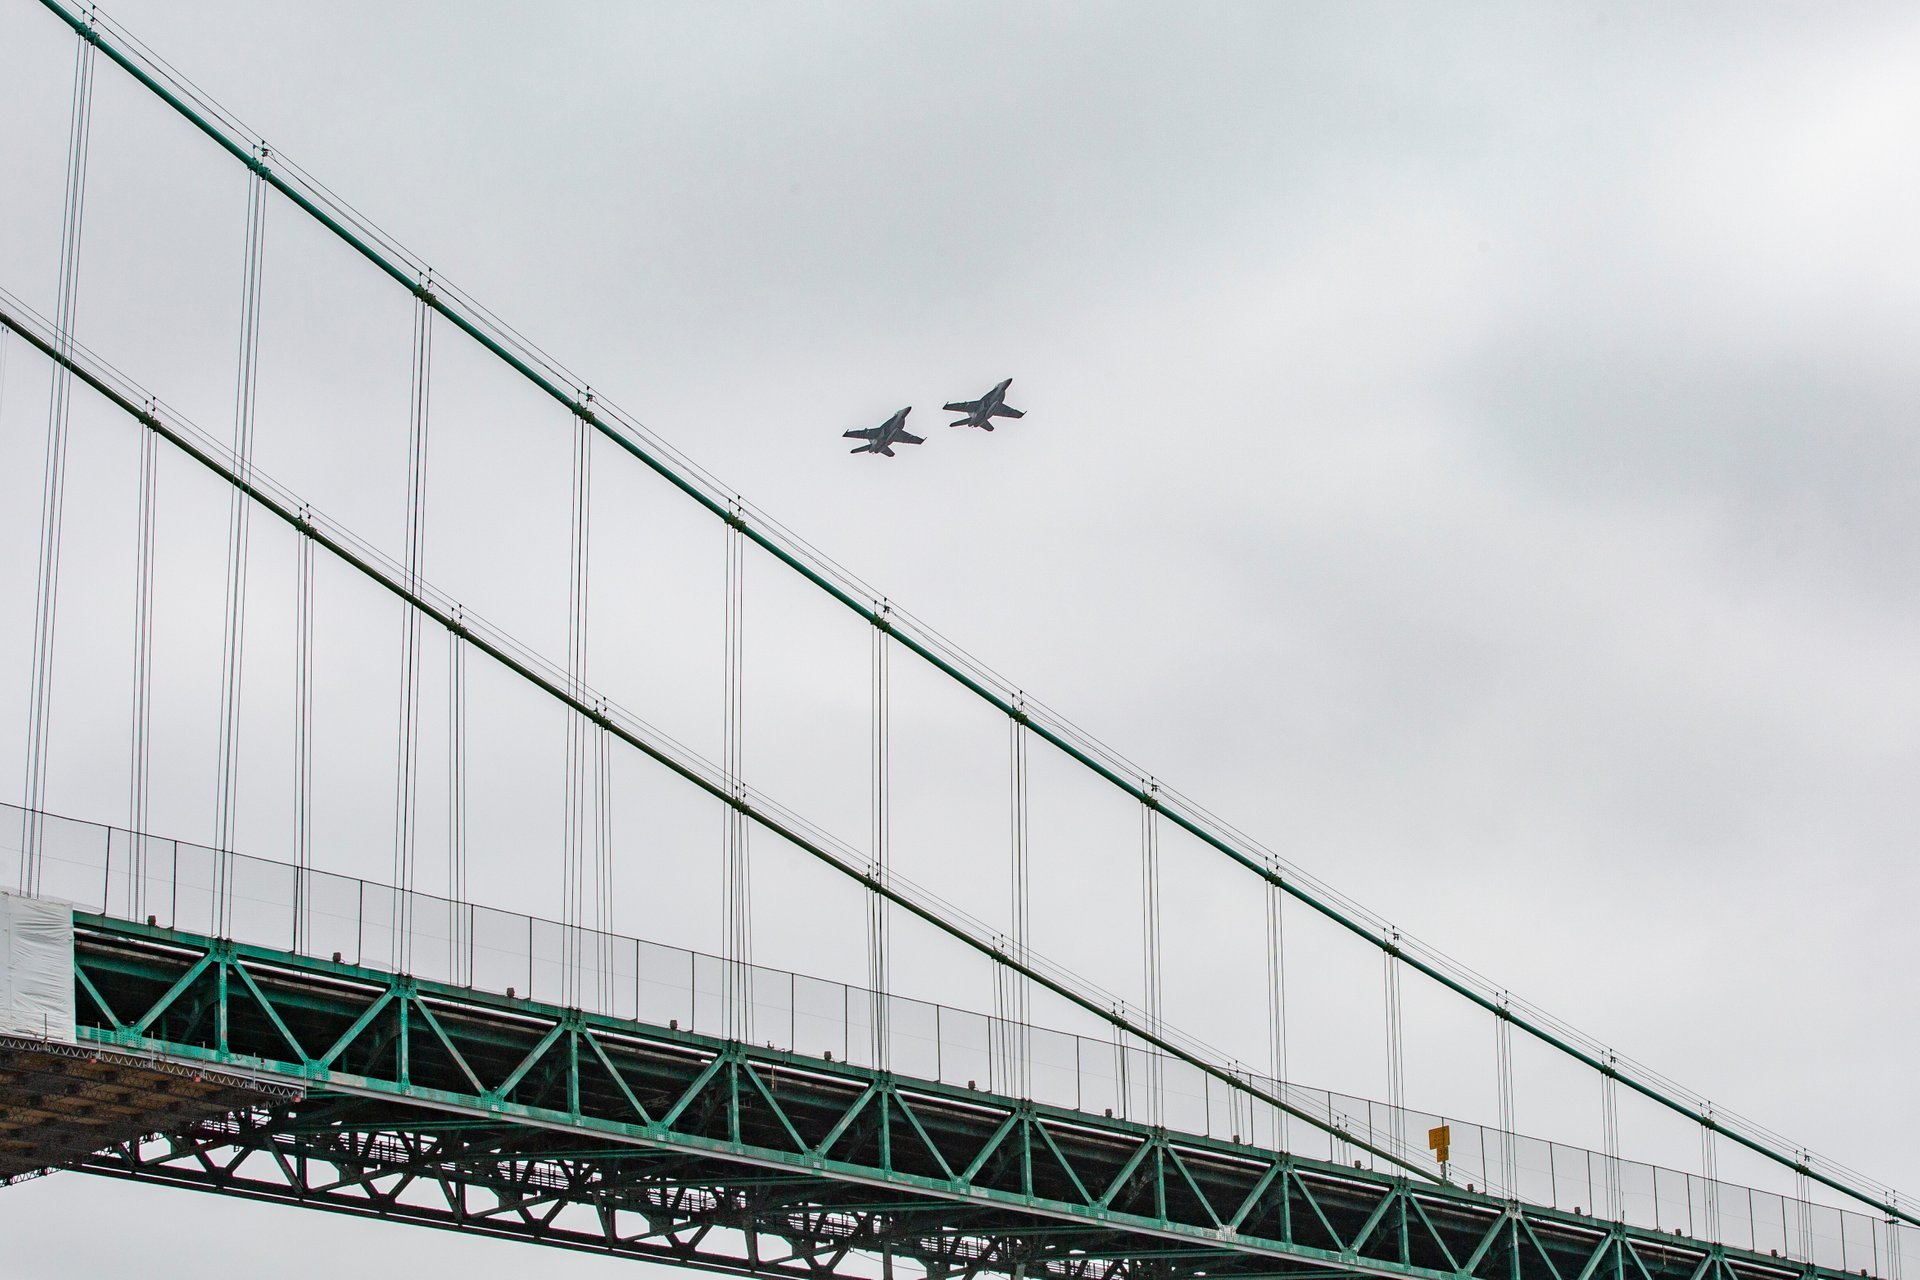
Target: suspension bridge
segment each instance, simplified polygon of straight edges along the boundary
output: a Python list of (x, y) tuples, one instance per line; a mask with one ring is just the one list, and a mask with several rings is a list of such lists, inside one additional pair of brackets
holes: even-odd
[[(47, 439), (33, 599), (11, 602), (35, 618), (23, 803), (0, 812), (9, 849), (0, 1066), (0, 1180), (58, 1169), (711, 1270), (803, 1276), (1391, 1276), (1494, 1280), (1715, 1280), (1857, 1275), (1903, 1280), (1920, 1218), (1893, 1190), (1687, 1091), (1406, 935), (1073, 726), (719, 483), (274, 150), (129, 31), (42, 0), (72, 35), (73, 69), (58, 298), (47, 316), (0, 283), (0, 359), (47, 374)], [(95, 76), (119, 77), (201, 139), (244, 183), (241, 308), (231, 431), (218, 437), (77, 337)], [(402, 544), (387, 548), (256, 464), (270, 220), (286, 217), (332, 241), (411, 308)], [(516, 383), (568, 456), (565, 639), (558, 656), (428, 574), (429, 430), (447, 396), (449, 343)], [(723, 544), (719, 751), (696, 750), (649, 705), (588, 681), (597, 489), (640, 474)], [(60, 815), (48, 801), (68, 635), (58, 624), (63, 551), (71, 527), (101, 514), (69, 503), (68, 439), (83, 409), (136, 460), (127, 820), (113, 826)], [(754, 780), (763, 760), (812, 752), (810, 742), (747, 743), (749, 576), (773, 572), (850, 624), (866, 679), (864, 839)], [(321, 579), (352, 583), (398, 613), (391, 874), (350, 873), (314, 835)], [(224, 504), (224, 558), (201, 569), (221, 601), (213, 839), (199, 844), (154, 830), (155, 701), (167, 656), (156, 645), (162, 476)], [(914, 724), (894, 707), (902, 663), (991, 719), (1005, 793), (965, 798), (1002, 837), (970, 865), (1004, 869), (994, 919), (903, 872), (895, 820), (896, 758)], [(467, 865), (474, 824), (468, 760), (493, 690), (546, 708), (564, 790), (558, 856), (524, 854), (563, 882), (555, 920), (480, 900)], [(1257, 1012), (1263, 1061), (1191, 1033), (1164, 994), (1162, 866), (1174, 847), (1229, 874), (1265, 929)], [(705, 951), (615, 927), (614, 774), (636, 764), (695, 802), (717, 836), (680, 852), (719, 864), (719, 930)], [(1388, 1096), (1374, 1099), (1294, 1080), (1287, 974), (1309, 926), (1346, 940), (1381, 983)], [(1138, 915), (1103, 914), (1094, 894), (1067, 920), (1035, 909), (1032, 818), (1047, 769), (1064, 769), (1137, 831)], [(242, 844), (248, 773), (243, 674), (261, 662), (260, 547), (291, 548), (283, 661), (292, 668), (290, 836), (280, 857)], [(755, 962), (755, 857), (777, 848), (842, 886), (864, 948), (859, 982)], [(1438, 994), (1474, 1044), (1493, 1040), (1494, 1115), (1464, 1116), (1409, 1095), (1403, 983)], [(1549, 1055), (1604, 1117), (1599, 1149), (1522, 1134), (1514, 1113), (1516, 1042)], [(1139, 937), (1139, 976), (1087, 975), (1047, 954), (1075, 926)], [(1697, 1169), (1632, 1158), (1619, 1133), (1622, 1104), (1638, 1105), (1698, 1140)], [(985, 973), (979, 1005), (915, 998), (900, 979), (923, 948)], [(444, 877), (425, 884), (427, 743), (445, 783)], [(1721, 1177), (1721, 1160), (1774, 1177), (1770, 1186)]]

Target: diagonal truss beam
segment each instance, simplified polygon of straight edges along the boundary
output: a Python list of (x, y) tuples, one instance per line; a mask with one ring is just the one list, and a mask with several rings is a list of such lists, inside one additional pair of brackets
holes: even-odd
[[(1534, 1253), (1513, 1247), (1533, 1227), (1505, 1213), (1469, 1220), (1443, 1217), (1435, 1235), (1458, 1243), (1482, 1231), (1505, 1250), (1494, 1258), (1483, 1245), (1466, 1267), (1422, 1265), (1402, 1247), (1378, 1255), (1305, 1248), (1278, 1254), (1231, 1236), (1172, 1239), (1124, 1222), (1033, 1217), (986, 1205), (957, 1204), (905, 1194), (877, 1201), (872, 1187), (801, 1177), (773, 1180), (724, 1161), (676, 1160), (643, 1148), (581, 1145), (573, 1135), (485, 1120), (459, 1129), (433, 1124), (431, 1111), (408, 1112), (363, 1099), (337, 1098), (320, 1106), (325, 1123), (301, 1123), (298, 1104), (243, 1113), (174, 1138), (120, 1144), (89, 1159), (89, 1172), (619, 1256), (651, 1258), (706, 1270), (825, 1280), (854, 1280), (904, 1264), (931, 1280), (990, 1272), (1048, 1280), (1359, 1280), (1473, 1280), (1479, 1259), (1488, 1258), (1488, 1277), (1548, 1280), (1564, 1275), (1541, 1242)], [(1544, 1221), (1559, 1256), (1584, 1264), (1579, 1274), (1611, 1280), (1837, 1280), (1833, 1274), (1774, 1260), (1730, 1258), (1720, 1248), (1650, 1238), (1634, 1240), (1606, 1227), (1573, 1233)], [(1402, 1204), (1418, 1194), (1403, 1184), (1379, 1203)]]

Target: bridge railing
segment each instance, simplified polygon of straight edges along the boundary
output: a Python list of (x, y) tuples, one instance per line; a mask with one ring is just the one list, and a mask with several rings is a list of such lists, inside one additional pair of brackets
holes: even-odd
[[(1269, 1079), (1228, 1062), (1231, 1073), (1326, 1124), (1324, 1129), (1284, 1114), (1181, 1061), (1133, 1043), (1011, 1024), (978, 1012), (888, 994), (882, 1005), (863, 988), (778, 969), (751, 966), (746, 1034), (754, 1044), (875, 1067), (872, 1018), (884, 1006), (887, 1068), (899, 1075), (973, 1088), (1311, 1158), (1371, 1168), (1385, 1163), (1340, 1136), (1395, 1154), (1440, 1178), (1500, 1196), (1844, 1270), (1899, 1280), (1905, 1262), (1920, 1266), (1916, 1233), (1872, 1216), (1437, 1115)], [(726, 1039), (741, 1022), (726, 1009), (727, 963), (720, 957), (329, 873), (52, 815), (32, 815), (40, 825), (41, 892), (87, 911), (642, 1022)], [(28, 813), (0, 804), (0, 863), (12, 881)], [(1450, 1127), (1452, 1161), (1442, 1169), (1424, 1148), (1428, 1129)]]

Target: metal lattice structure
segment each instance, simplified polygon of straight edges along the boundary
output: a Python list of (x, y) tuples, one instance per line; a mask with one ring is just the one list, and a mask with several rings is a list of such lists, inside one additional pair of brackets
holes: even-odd
[(1078, 1280), (1120, 1276), (1477, 1277), (1481, 1280), (1766, 1280), (1846, 1274), (1439, 1185), (734, 1042), (100, 917), (82, 918), (75, 960), (88, 1042), (159, 1050), (176, 1061), (221, 1064), (305, 1087), (305, 1099), (201, 1124), (178, 1136), (119, 1144), (85, 1161), (92, 1172), (354, 1214), (725, 1271), (799, 1276), (996, 1273)]

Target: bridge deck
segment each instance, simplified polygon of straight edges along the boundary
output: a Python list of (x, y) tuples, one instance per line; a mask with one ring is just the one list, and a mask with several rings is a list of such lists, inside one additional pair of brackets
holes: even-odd
[(133, 1054), (10, 1036), (0, 1038), (0, 1183), (81, 1161), (94, 1151), (156, 1133), (180, 1133), (243, 1109), (289, 1104), (304, 1092), (296, 1083), (283, 1079), (261, 1081), (212, 1069), (181, 1065), (150, 1054)]
[(104, 1047), (164, 1053), (172, 1061), (253, 1072), (307, 1090), (304, 1099), (254, 1107), (162, 1142), (122, 1142), (87, 1160), (94, 1172), (715, 1269), (799, 1275), (998, 1272), (1066, 1277), (1383, 1275), (1521, 1280), (1773, 1280), (1842, 1273), (1476, 1193), (854, 1066), (108, 918), (79, 916), (76, 956), (82, 1038)]

